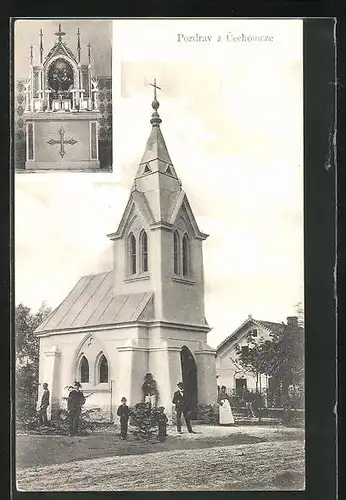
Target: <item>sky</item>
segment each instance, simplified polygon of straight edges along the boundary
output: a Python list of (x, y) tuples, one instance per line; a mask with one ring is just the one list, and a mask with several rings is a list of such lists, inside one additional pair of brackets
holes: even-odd
[[(303, 299), (303, 109), (302, 20), (116, 20), (113, 25), (113, 173), (59, 173), (15, 175), (15, 263), (16, 303), (22, 302), (36, 310), (44, 299), (53, 308), (59, 304), (82, 275), (112, 269), (112, 246), (106, 235), (116, 230), (129, 195), (129, 191), (151, 129), (150, 120), (153, 89), (149, 84), (155, 77), (162, 90), (158, 90), (162, 131), (173, 163), (201, 230), (210, 236), (203, 244), (206, 318), (212, 330), (208, 337), (209, 344), (215, 347), (250, 315), (257, 319), (281, 322), (295, 313), (294, 305)], [(228, 33), (248, 36), (261, 35), (273, 38), (271, 42), (227, 42)], [(188, 38), (197, 34), (212, 37), (212, 42), (178, 42), (178, 33)]]

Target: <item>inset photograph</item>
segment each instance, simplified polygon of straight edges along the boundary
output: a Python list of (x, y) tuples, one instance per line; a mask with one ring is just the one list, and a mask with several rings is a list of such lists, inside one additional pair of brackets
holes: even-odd
[(16, 173), (25, 173), (59, 171), (112, 172), (112, 22), (107, 20), (75, 20), (16, 20), (14, 31), (14, 160)]

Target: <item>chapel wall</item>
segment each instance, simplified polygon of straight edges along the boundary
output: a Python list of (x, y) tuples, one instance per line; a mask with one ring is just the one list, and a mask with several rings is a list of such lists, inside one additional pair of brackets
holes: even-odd
[(162, 319), (169, 321), (173, 321), (190, 324), (205, 325), (203, 273), (202, 241), (190, 237), (189, 240), (190, 253), (189, 258), (189, 272), (185, 280), (181, 272), (177, 276), (174, 272), (173, 263), (174, 258), (173, 251), (173, 232), (162, 232), (162, 296)]

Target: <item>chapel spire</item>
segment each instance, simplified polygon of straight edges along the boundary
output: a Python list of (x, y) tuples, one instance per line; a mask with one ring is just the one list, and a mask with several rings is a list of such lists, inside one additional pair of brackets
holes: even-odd
[(163, 90), (156, 83), (156, 77), (153, 83), (149, 83), (154, 89), (154, 98), (152, 102), (152, 106), (153, 110), (150, 121), (152, 128), (144, 153), (140, 162), (136, 177), (137, 178), (147, 174), (157, 172), (169, 175), (177, 180), (177, 176), (160, 128), (162, 121), (158, 112), (160, 104), (157, 98), (157, 90)]

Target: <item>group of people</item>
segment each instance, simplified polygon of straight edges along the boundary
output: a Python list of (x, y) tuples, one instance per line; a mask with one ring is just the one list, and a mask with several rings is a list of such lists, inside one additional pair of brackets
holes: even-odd
[[(220, 425), (226, 425), (233, 424), (234, 420), (231, 408), (230, 401), (230, 397), (227, 393), (226, 386), (222, 385), (219, 391), (218, 399), (218, 403), (220, 407)], [(245, 388), (242, 393), (241, 398), (245, 404), (245, 408), (247, 413), (247, 417), (256, 417), (253, 406), (255, 402), (255, 398), (256, 396), (253, 391), (248, 390), (250, 389)]]
[[(186, 396), (183, 382), (177, 383), (178, 390), (174, 393), (172, 403), (175, 405), (177, 430), (180, 435), (182, 432), (182, 416), (184, 416), (187, 428), (189, 433), (197, 433), (192, 429), (189, 408), (189, 402)], [(117, 413), (120, 419), (120, 433), (121, 439), (126, 440), (127, 438), (128, 423), (130, 414), (129, 413), (129, 408), (127, 405), (127, 400), (124, 396), (121, 400), (121, 404), (118, 408)], [(156, 414), (156, 420), (158, 428), (158, 436), (160, 441), (164, 441), (167, 434), (167, 427), (168, 419), (163, 406), (158, 406)], [(150, 402), (152, 401), (145, 398), (145, 402)], [(153, 396), (155, 394), (149, 394), (149, 396)]]
[[(81, 382), (75, 381), (73, 385), (68, 386), (69, 395), (62, 398), (67, 401), (67, 407), (69, 427), (70, 435), (77, 435), (79, 427), (80, 417), (83, 405), (85, 405), (86, 397), (81, 390)], [(37, 414), (38, 418), (38, 426), (48, 426), (48, 420), (47, 411), (50, 404), (50, 394), (47, 383), (43, 383), (43, 390), (40, 403)]]
[[(68, 387), (69, 395), (63, 399), (67, 401), (67, 407), (70, 435), (76, 435), (78, 432), (81, 412), (86, 400), (86, 397), (81, 390), (81, 382), (75, 381), (73, 385)], [(182, 416), (184, 417), (187, 429), (189, 433), (196, 433), (192, 428), (190, 414), (190, 402), (184, 388), (183, 382), (179, 382), (173, 396), (172, 403), (175, 405), (177, 433), (182, 434)], [(225, 386), (221, 386), (218, 396), (217, 402), (219, 406), (219, 421), (220, 425), (230, 425), (234, 424), (234, 419), (230, 403), (230, 399)], [(124, 441), (127, 437), (128, 425), (130, 414), (127, 399), (123, 397), (117, 411), (117, 415), (120, 421), (120, 436)], [(38, 425), (48, 425), (47, 409), (50, 403), (50, 395), (47, 383), (44, 382), (40, 405), (38, 412)], [(162, 442), (167, 435), (167, 426), (168, 420), (163, 406), (158, 406), (156, 414), (156, 419), (158, 427), (158, 437)], [(252, 399), (250, 391), (246, 390), (244, 393), (244, 399), (249, 418), (255, 416), (252, 406)]]

